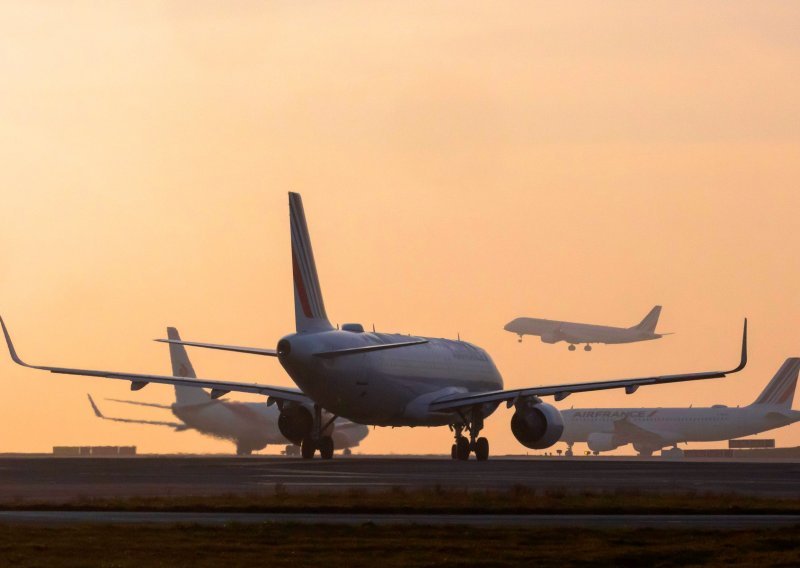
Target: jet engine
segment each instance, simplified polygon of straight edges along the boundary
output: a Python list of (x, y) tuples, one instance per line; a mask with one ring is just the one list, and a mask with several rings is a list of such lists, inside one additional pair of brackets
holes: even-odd
[(551, 344), (558, 342), (560, 339), (557, 334), (553, 332), (554, 333), (545, 333), (541, 334), (540, 338), (541, 342)]
[(599, 433), (591, 433), (587, 438), (587, 442), (589, 449), (595, 452), (610, 451), (616, 449), (620, 444), (615, 443), (613, 434), (607, 433)]
[(516, 439), (524, 446), (531, 449), (543, 449), (551, 446), (559, 440), (564, 428), (563, 418), (559, 410), (552, 405), (540, 402), (528, 401), (518, 402), (514, 415), (511, 420), (511, 430)]
[(278, 427), (282, 435), (294, 444), (300, 444), (304, 438), (310, 435), (314, 424), (314, 420), (310, 409), (305, 406), (297, 404), (285, 405), (280, 414), (278, 420)]

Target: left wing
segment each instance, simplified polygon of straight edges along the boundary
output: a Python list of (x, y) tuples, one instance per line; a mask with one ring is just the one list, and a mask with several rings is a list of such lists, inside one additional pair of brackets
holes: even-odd
[(744, 323), (741, 351), (741, 357), (738, 366), (731, 370), (656, 376), (626, 379), (565, 384), (561, 385), (545, 386), (478, 393), (471, 393), (451, 395), (435, 401), (428, 406), (430, 410), (436, 412), (456, 411), (463, 408), (486, 403), (506, 402), (509, 407), (521, 398), (536, 396), (554, 396), (556, 401), (562, 400), (572, 393), (624, 388), (627, 395), (632, 394), (641, 386), (717, 378), (721, 378), (741, 370), (747, 365), (747, 319)]
[(48, 371), (52, 373), (96, 377), (121, 380), (127, 380), (131, 382), (131, 390), (139, 390), (151, 383), (210, 388), (212, 398), (218, 398), (230, 392), (241, 392), (264, 395), (275, 401), (296, 402), (306, 404), (314, 402), (298, 389), (294, 388), (268, 386), (255, 383), (248, 383), (169, 376), (68, 368), (34, 365), (27, 364), (19, 358), (4, 322), (0, 316), (0, 321), (10, 354), (15, 363), (25, 367)]

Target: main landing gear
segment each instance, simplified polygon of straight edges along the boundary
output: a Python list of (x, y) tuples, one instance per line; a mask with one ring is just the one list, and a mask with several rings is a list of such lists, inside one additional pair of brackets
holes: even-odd
[(592, 348), (590, 344), (586, 344), (584, 347), (584, 351), (586, 351), (588, 352), (592, 350)]
[(571, 457), (574, 455), (573, 450), (573, 443), (568, 443), (567, 446), (567, 450), (563, 454), (567, 457)]
[(576, 345), (572, 344), (570, 344), (568, 348), (569, 351), (575, 351), (576, 349)]
[(323, 426), (322, 421), (322, 408), (315, 404), (314, 409), (314, 422), (311, 433), (302, 440), (301, 447), (301, 454), (304, 459), (312, 459), (318, 449), (322, 459), (332, 459), (334, 452), (334, 443), (332, 437), (322, 434), (329, 428), (336, 418), (336, 416), (332, 416)]
[[(478, 408), (474, 408), (468, 420), (462, 413), (463, 423), (450, 425), (455, 435), (455, 442), (451, 448), (451, 457), (461, 461), (465, 461), (469, 459), (470, 453), (474, 452), (475, 456), (478, 461), (484, 461), (488, 459), (489, 455), (489, 441), (484, 437), (477, 437), (483, 427), (483, 418)], [(470, 438), (464, 436), (465, 429)]]

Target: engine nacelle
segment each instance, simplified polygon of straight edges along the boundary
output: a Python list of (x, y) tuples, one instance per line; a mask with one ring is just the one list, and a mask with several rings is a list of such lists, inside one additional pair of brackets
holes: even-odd
[(519, 403), (511, 421), (511, 430), (516, 439), (524, 446), (531, 449), (545, 449), (556, 443), (560, 438), (564, 429), (564, 424), (562, 416), (559, 410), (550, 404), (540, 403)]
[(552, 344), (558, 342), (560, 339), (556, 333), (543, 333), (540, 337), (542, 343)]
[(294, 444), (300, 444), (302, 440), (311, 434), (314, 422), (311, 411), (305, 406), (297, 404), (285, 405), (280, 414), (278, 420), (278, 428), (282, 435)]
[(614, 440), (614, 435), (609, 433), (591, 433), (587, 438), (587, 442), (589, 449), (595, 452), (610, 451), (615, 449), (620, 446)]

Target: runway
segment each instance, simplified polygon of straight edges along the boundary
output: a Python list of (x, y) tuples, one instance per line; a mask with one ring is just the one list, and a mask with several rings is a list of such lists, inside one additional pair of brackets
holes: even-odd
[(203, 513), (179, 512), (107, 512), (43, 511), (0, 511), (0, 524), (29, 524), (50, 526), (66, 524), (191, 524), (210, 525), (280, 523), (342, 525), (412, 525), (445, 526), (549, 528), (560, 527), (607, 529), (632, 528), (733, 530), (795, 526), (800, 526), (800, 515), (614, 515), (568, 514), (547, 515), (493, 514), (370, 514), (242, 513), (219, 512)]
[(458, 462), (443, 458), (365, 457), (338, 458), (328, 461), (273, 457), (232, 458), (228, 457), (38, 458), (0, 458), (0, 503), (65, 501), (89, 497), (116, 498), (139, 496), (158, 496), (252, 494), (275, 491), (302, 492), (361, 490), (383, 490), (394, 487), (410, 489), (430, 487), (504, 490), (519, 486), (540, 490), (589, 491), (628, 491), (683, 493), (687, 492), (800, 498), (800, 462), (663, 461), (658, 460), (548, 459), (492, 459), (486, 462)]

